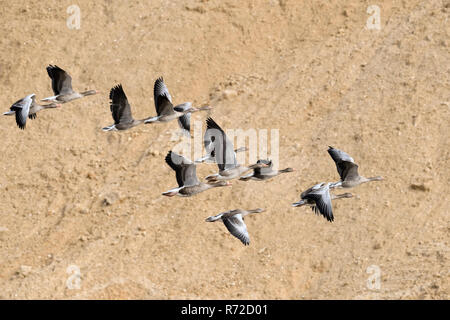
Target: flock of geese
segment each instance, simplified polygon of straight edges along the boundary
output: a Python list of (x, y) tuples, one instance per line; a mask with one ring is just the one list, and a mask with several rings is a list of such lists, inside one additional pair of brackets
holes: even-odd
[[(230, 180), (238, 178), (241, 182), (251, 180), (264, 181), (285, 173), (293, 172), (292, 167), (281, 170), (274, 170), (272, 160), (260, 159), (256, 163), (246, 166), (239, 164), (236, 159), (236, 153), (246, 151), (246, 147), (234, 149), (232, 141), (227, 137), (224, 130), (209, 116), (206, 121), (206, 130), (203, 138), (206, 155), (194, 161), (188, 159), (172, 151), (168, 152), (165, 158), (166, 162), (174, 172), (178, 186), (161, 194), (170, 197), (176, 196), (189, 197), (213, 188), (231, 186)], [(167, 122), (177, 119), (179, 126), (185, 135), (190, 136), (190, 118), (192, 113), (199, 111), (211, 110), (210, 106), (195, 108), (190, 101), (174, 106), (169, 91), (161, 76), (154, 83), (154, 101), (157, 115), (137, 120), (132, 117), (131, 108), (121, 84), (114, 86), (110, 91), (110, 108), (114, 124), (103, 128), (104, 131), (126, 130), (142, 124), (147, 124), (159, 122)], [(368, 178), (359, 175), (358, 166), (348, 154), (330, 146), (328, 152), (335, 163), (340, 177), (339, 181), (332, 183), (319, 183), (301, 193), (300, 200), (291, 205), (295, 207), (308, 205), (316, 214), (320, 214), (330, 222), (334, 220), (331, 200), (354, 197), (351, 193), (332, 195), (331, 190), (341, 188), (352, 188), (366, 182), (384, 180), (380, 176)], [(72, 89), (72, 77), (65, 71), (57, 66), (49, 65), (46, 69), (52, 82), (53, 96), (40, 100), (49, 103), (40, 105), (36, 101), (35, 94), (31, 94), (13, 104), (4, 115), (15, 115), (17, 126), (21, 129), (25, 129), (27, 119), (35, 119), (38, 111), (50, 108), (58, 108), (63, 104), (87, 96), (100, 93), (94, 89), (83, 92), (77, 92)], [(244, 219), (245, 215), (263, 212), (263, 208), (249, 210), (233, 209), (207, 218), (206, 222), (222, 221), (229, 232), (245, 245), (249, 245), (250, 239)], [(196, 166), (201, 163), (216, 163), (218, 167), (218, 172), (207, 176), (204, 182), (197, 179)]]

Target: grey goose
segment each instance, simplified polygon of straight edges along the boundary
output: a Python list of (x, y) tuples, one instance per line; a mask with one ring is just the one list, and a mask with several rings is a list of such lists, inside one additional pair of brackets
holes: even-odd
[(215, 216), (211, 216), (206, 219), (207, 222), (214, 222), (220, 220), (223, 222), (227, 229), (233, 236), (237, 238), (245, 245), (250, 245), (250, 238), (244, 219), (245, 216), (253, 213), (257, 213), (264, 212), (264, 209), (258, 208), (259, 209), (246, 210), (238, 209), (226, 211), (219, 214)]
[(17, 126), (21, 129), (25, 129), (26, 125), (27, 118), (32, 119), (36, 119), (36, 112), (49, 108), (55, 108), (60, 107), (60, 104), (50, 103), (52, 104), (42, 105), (36, 103), (35, 98), (35, 94), (31, 94), (17, 101), (11, 106), (9, 111), (2, 114), (5, 115), (15, 115), (16, 119)]
[(338, 182), (331, 184), (330, 188), (351, 188), (367, 182), (374, 181), (379, 181), (383, 180), (383, 177), (379, 176), (367, 178), (359, 175), (358, 170), (358, 165), (354, 162), (353, 158), (343, 151), (329, 146), (328, 152), (334, 161), (336, 165), (336, 167), (341, 179)]
[(99, 92), (95, 90), (90, 90), (82, 92), (77, 92), (73, 90), (72, 85), (72, 78), (67, 72), (55, 65), (49, 65), (46, 69), (48, 74), (52, 81), (52, 89), (55, 96), (48, 97), (41, 100), (42, 101), (48, 101), (58, 103), (64, 103), (87, 96), (96, 94)]
[(204, 144), (209, 146), (210, 150), (214, 150), (214, 157), (219, 169), (218, 173), (210, 175), (205, 178), (209, 181), (229, 180), (237, 178), (242, 174), (250, 170), (257, 168), (267, 167), (267, 164), (262, 163), (258, 163), (247, 166), (241, 165), (237, 163), (235, 150), (234, 149), (233, 144), (222, 129), (210, 116), (206, 121), (207, 127), (204, 137)]
[(192, 102), (187, 102), (174, 106), (172, 102), (172, 98), (164, 81), (162, 77), (160, 77), (155, 81), (154, 88), (154, 100), (157, 116), (146, 119), (144, 123), (166, 122), (178, 119), (179, 125), (185, 134), (190, 135), (190, 119), (191, 113), (205, 110), (209, 110), (212, 108), (210, 106), (206, 106), (198, 108), (192, 107)]
[(279, 175), (283, 173), (293, 172), (295, 170), (292, 168), (287, 168), (280, 170), (273, 170), (273, 165), (272, 161), (267, 159), (268, 160), (265, 160), (261, 159), (257, 161), (257, 164), (263, 163), (267, 165), (267, 167), (261, 168), (254, 168), (252, 173), (249, 174), (241, 177), (240, 178), (239, 180), (246, 181), (251, 180), (249, 179), (260, 181), (267, 180)]
[(165, 158), (166, 163), (175, 171), (178, 187), (167, 191), (163, 193), (163, 195), (171, 197), (176, 195), (186, 197), (192, 196), (212, 188), (219, 187), (230, 186), (231, 183), (223, 181), (208, 183), (204, 183), (199, 181), (197, 177), (196, 170), (196, 164), (184, 157), (174, 152), (169, 151)]
[(346, 193), (338, 195), (330, 194), (330, 183), (320, 183), (313, 186), (305, 191), (301, 193), (301, 200), (292, 204), (293, 207), (297, 207), (305, 205), (309, 205), (316, 214), (320, 214), (324, 217), (331, 223), (334, 219), (332, 208), (332, 204), (331, 200), (343, 198), (350, 198), (354, 196), (350, 193)]
[(121, 84), (114, 86), (110, 91), (110, 107), (111, 113), (115, 124), (109, 126), (102, 129), (104, 131), (109, 131), (126, 130), (136, 126), (144, 123), (145, 119), (136, 120), (132, 117), (131, 108), (126, 95)]

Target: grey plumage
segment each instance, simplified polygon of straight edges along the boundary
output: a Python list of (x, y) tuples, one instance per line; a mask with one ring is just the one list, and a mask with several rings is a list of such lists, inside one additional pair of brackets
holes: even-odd
[(55, 65), (49, 65), (46, 69), (48, 74), (51, 79), (52, 83), (52, 89), (55, 96), (45, 98), (40, 101), (49, 101), (61, 103), (64, 103), (90, 95), (93, 95), (99, 93), (95, 90), (90, 90), (83, 92), (77, 92), (73, 90), (72, 85), (72, 79), (70, 75), (64, 70)]
[(350, 193), (346, 193), (338, 195), (330, 194), (330, 183), (320, 183), (313, 186), (305, 191), (301, 193), (301, 197), (300, 201), (293, 203), (292, 206), (296, 207), (305, 205), (309, 205), (316, 214), (320, 214), (324, 217), (330, 222), (334, 221), (333, 211), (332, 206), (332, 200), (336, 199), (345, 198), (351, 198), (353, 195)]
[(35, 102), (35, 94), (31, 94), (17, 101), (11, 106), (9, 111), (2, 114), (7, 115), (15, 115), (17, 125), (21, 129), (25, 129), (26, 125), (27, 119), (31, 120), (36, 118), (36, 113), (41, 110), (49, 108), (55, 108), (60, 105), (53, 103), (45, 105), (41, 105)]
[(252, 213), (260, 213), (266, 210), (259, 208), (257, 209), (248, 210), (238, 209), (230, 210), (219, 214), (215, 216), (208, 217), (205, 221), (210, 222), (221, 220), (224, 224), (227, 229), (233, 236), (237, 238), (245, 245), (250, 245), (250, 238), (244, 219), (245, 216)]
[(166, 122), (177, 119), (180, 127), (185, 135), (190, 136), (190, 121), (191, 113), (203, 110), (209, 110), (212, 108), (208, 106), (198, 108), (194, 108), (190, 102), (183, 103), (178, 105), (174, 106), (172, 102), (172, 98), (166, 85), (162, 77), (160, 77), (155, 81), (154, 88), (154, 100), (157, 116), (148, 118), (143, 122), (145, 123)]
[(111, 88), (109, 97), (110, 99), (110, 110), (114, 121), (113, 125), (103, 128), (103, 132), (104, 131), (126, 130), (141, 124), (144, 123), (145, 119), (135, 120), (132, 115), (131, 108), (126, 95), (121, 84), (119, 84)]
[(291, 168), (287, 168), (280, 170), (273, 170), (273, 163), (271, 160), (267, 159), (261, 159), (257, 161), (257, 164), (264, 164), (268, 166), (266, 167), (257, 167), (252, 170), (254, 171), (247, 175), (240, 177), (239, 181), (240, 180), (245, 181), (251, 180), (249, 179), (260, 181), (268, 180), (282, 173), (286, 173), (295, 171)]
[(334, 161), (336, 165), (336, 167), (341, 179), (337, 182), (330, 185), (330, 188), (336, 188), (340, 187), (345, 188), (351, 188), (370, 181), (378, 181), (383, 180), (383, 177), (379, 176), (368, 178), (359, 175), (358, 170), (358, 165), (354, 162), (353, 158), (343, 151), (329, 146), (328, 152)]
[(177, 195), (187, 197), (192, 196), (212, 188), (219, 187), (230, 186), (231, 184), (223, 181), (211, 183), (204, 183), (199, 181), (196, 172), (196, 164), (190, 160), (174, 152), (169, 151), (165, 158), (166, 163), (175, 171), (178, 187), (170, 190), (163, 193), (163, 195), (171, 197)]

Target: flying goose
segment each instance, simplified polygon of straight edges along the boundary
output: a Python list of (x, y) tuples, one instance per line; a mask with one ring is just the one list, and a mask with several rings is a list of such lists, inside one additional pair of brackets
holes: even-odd
[(331, 183), (320, 183), (315, 185), (307, 190), (301, 193), (301, 200), (292, 204), (293, 207), (297, 207), (305, 205), (309, 205), (316, 214), (320, 213), (322, 215), (329, 221), (332, 222), (334, 219), (332, 209), (332, 205), (331, 200), (343, 198), (350, 198), (354, 196), (350, 193), (346, 193), (337, 195), (331, 194), (330, 196), (330, 187)]
[(5, 115), (11, 115), (15, 114), (16, 118), (16, 123), (21, 130), (25, 129), (26, 125), (27, 118), (32, 119), (36, 119), (36, 113), (41, 110), (49, 108), (53, 108), (60, 107), (60, 104), (53, 103), (46, 105), (39, 105), (35, 100), (35, 94), (30, 94), (24, 98), (17, 101), (11, 106), (9, 111), (2, 114)]
[(208, 152), (212, 152), (208, 150), (212, 150), (220, 172), (206, 177), (207, 181), (226, 180), (230, 180), (238, 177), (242, 174), (250, 170), (257, 168), (267, 167), (267, 164), (263, 163), (258, 163), (248, 166), (244, 166), (237, 163), (236, 156), (233, 145), (231, 141), (217, 123), (210, 117), (206, 120), (207, 128), (204, 137), (204, 143)]
[(140, 124), (144, 123), (145, 119), (137, 120), (133, 119), (130, 105), (121, 84), (120, 84), (110, 89), (110, 109), (114, 120), (114, 124), (110, 126), (102, 128), (103, 131), (109, 131), (126, 130), (136, 126)]
[(257, 208), (259, 209), (247, 210), (237, 209), (224, 212), (219, 214), (215, 216), (211, 216), (206, 219), (207, 222), (213, 222), (221, 219), (229, 232), (234, 236), (240, 240), (244, 245), (249, 245), (250, 239), (244, 219), (245, 216), (252, 213), (259, 213), (265, 211), (264, 209)]
[(182, 156), (175, 153), (176, 152), (169, 151), (165, 158), (166, 163), (176, 172), (176, 179), (178, 184), (178, 188), (175, 188), (163, 193), (163, 195), (171, 197), (177, 195), (186, 197), (194, 195), (212, 188), (217, 187), (229, 186), (232, 184), (224, 181), (220, 181), (215, 183), (204, 183), (199, 181), (196, 174), (196, 164)]
[(49, 65), (46, 69), (48, 74), (52, 81), (52, 88), (55, 96), (48, 97), (41, 100), (42, 101), (48, 101), (61, 103), (65, 103), (86, 96), (93, 95), (99, 93), (95, 90), (89, 90), (84, 92), (78, 93), (72, 89), (72, 78), (67, 72), (55, 65)]
[(341, 178), (341, 180), (337, 182), (330, 185), (330, 188), (351, 188), (370, 181), (380, 181), (384, 178), (380, 176), (366, 178), (358, 174), (358, 165), (354, 162), (353, 158), (346, 153), (338, 149), (329, 146), (328, 152), (336, 164), (337, 170)]
[(270, 160), (265, 160), (259, 159), (256, 164), (263, 163), (269, 166), (265, 168), (257, 168), (253, 169), (253, 172), (247, 175), (240, 177), (240, 179), (238, 180), (247, 181), (251, 179), (261, 181), (270, 179), (282, 173), (286, 173), (295, 171), (291, 168), (288, 168), (280, 170), (276, 170), (276, 171), (272, 169), (273, 165), (272, 161)]
[(210, 106), (206, 106), (198, 108), (192, 107), (192, 102), (187, 102), (173, 107), (172, 99), (167, 87), (164, 82), (163, 78), (161, 77), (155, 81), (154, 88), (154, 100), (157, 116), (146, 119), (144, 123), (165, 122), (172, 121), (170, 120), (178, 119), (179, 126), (180, 126), (184, 133), (188, 134), (190, 131), (190, 113), (205, 110), (209, 110), (212, 108)]

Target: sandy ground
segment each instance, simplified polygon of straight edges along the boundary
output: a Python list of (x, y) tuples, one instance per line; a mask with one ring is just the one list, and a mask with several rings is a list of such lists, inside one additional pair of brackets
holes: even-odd
[[(45, 67), (54, 63), (71, 73), (75, 90), (100, 89), (100, 94), (66, 104), (59, 110), (45, 110), (21, 132), (12, 117), (0, 117), (0, 202), (0, 298), (7, 299), (403, 299), (449, 299), (450, 287), (449, 160), (450, 140), (449, 1), (305, 1), (287, 0), (247, 1), (234, 0), (146, 1), (76, 1), (81, 10), (81, 28), (70, 30), (66, 24), (71, 1), (0, 1), (0, 42), (0, 102), (4, 113), (14, 101), (32, 92), (41, 98), (53, 95)], [(125, 132), (103, 132), (101, 128), (112, 123), (107, 92), (115, 84), (122, 83), (137, 119), (154, 115), (152, 85), (158, 76), (164, 76), (175, 103), (191, 101), (196, 105), (212, 104), (211, 116), (225, 129), (279, 129), (279, 167), (294, 167), (296, 171), (266, 182), (235, 181), (231, 188), (217, 188), (187, 199), (163, 197), (160, 193), (176, 186), (175, 178), (163, 156), (178, 143), (176, 122), (141, 126)], [(366, 184), (352, 190), (356, 197), (334, 202), (335, 222), (329, 223), (306, 208), (291, 208), (301, 191), (320, 181), (337, 181), (336, 167), (326, 152), (328, 144), (349, 152), (359, 165), (362, 176), (383, 175), (387, 180)], [(267, 211), (246, 219), (252, 242), (247, 248), (228, 233), (222, 223), (205, 223), (204, 219), (227, 209), (264, 207)], [(381, 30), (367, 30), (368, 5), (380, 6)], [(200, 178), (217, 171), (215, 165), (203, 165), (198, 168)], [(208, 114), (195, 113), (192, 120), (203, 121)], [(374, 278), (380, 273), (379, 287)]]

